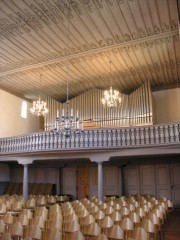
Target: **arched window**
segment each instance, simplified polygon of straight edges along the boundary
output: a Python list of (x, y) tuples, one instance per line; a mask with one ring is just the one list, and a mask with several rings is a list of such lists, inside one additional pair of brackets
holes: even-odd
[(21, 117), (23, 118), (27, 118), (27, 102), (26, 101), (22, 101), (21, 110)]

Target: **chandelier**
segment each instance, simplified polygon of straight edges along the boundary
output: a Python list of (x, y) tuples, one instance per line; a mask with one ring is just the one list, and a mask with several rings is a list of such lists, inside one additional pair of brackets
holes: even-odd
[[(68, 29), (69, 30), (68, 37), (68, 52), (67, 71), (67, 94), (65, 106), (65, 109), (62, 109), (61, 119), (59, 115), (59, 110), (57, 110), (56, 120), (55, 123), (55, 127), (53, 131), (53, 132), (57, 133), (61, 133), (67, 138), (74, 134), (81, 134), (83, 131), (83, 125), (81, 121), (79, 120), (78, 111), (77, 111), (75, 116), (72, 109), (70, 109), (69, 102), (69, 85), (70, 71), (69, 62), (70, 48), (69, 44), (70, 40), (70, 21), (68, 21), (69, 26)], [(69, 10), (70, 12), (70, 8), (69, 6)]]
[[(121, 97), (119, 95), (119, 91), (115, 90), (113, 90), (111, 85), (110, 84), (110, 88), (109, 90), (105, 90), (104, 92), (104, 96), (102, 100), (102, 102), (104, 106), (104, 107), (108, 107), (111, 108), (116, 107), (121, 105)], [(110, 76), (111, 74), (111, 60), (110, 62)]]
[[(46, 102), (41, 100), (40, 94), (40, 90), (39, 91), (39, 99), (37, 101), (33, 101), (33, 106), (30, 110), (30, 113), (34, 115), (39, 117), (42, 116), (44, 117), (45, 116), (48, 114), (47, 104)], [(42, 75), (40, 75), (40, 88), (41, 90), (41, 81)]]
[(79, 120), (78, 111), (76, 112), (76, 116), (74, 116), (73, 111), (73, 109), (70, 109), (69, 104), (68, 87), (69, 69), (69, 65), (68, 63), (67, 70), (68, 75), (67, 82), (67, 97), (65, 105), (65, 109), (66, 110), (62, 109), (62, 114), (60, 119), (59, 112), (59, 110), (57, 110), (57, 113), (55, 127), (53, 131), (53, 132), (57, 133), (61, 133), (67, 138), (68, 138), (73, 134), (81, 134), (83, 131), (83, 125), (81, 121)]

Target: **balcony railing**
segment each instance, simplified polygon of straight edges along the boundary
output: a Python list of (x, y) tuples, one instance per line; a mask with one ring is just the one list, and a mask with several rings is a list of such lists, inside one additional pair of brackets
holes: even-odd
[(46, 132), (36, 133), (0, 139), (0, 154), (23, 152), (40, 151), (71, 149), (88, 149), (90, 148), (95, 149), (102, 148), (100, 149), (113, 148), (138, 147), (156, 145), (163, 145), (175, 143), (180, 143), (180, 123), (174, 123), (176, 124), (156, 125), (150, 126), (132, 127), (124, 128), (92, 129), (86, 130), (80, 135), (72, 134), (70, 138), (67, 138), (63, 135), (59, 134), (55, 134), (51, 132)]

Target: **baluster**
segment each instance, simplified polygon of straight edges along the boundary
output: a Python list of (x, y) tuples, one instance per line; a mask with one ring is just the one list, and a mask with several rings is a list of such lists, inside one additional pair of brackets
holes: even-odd
[(61, 149), (61, 134), (56, 134), (57, 136), (57, 148), (60, 149)]
[(145, 127), (145, 134), (144, 132), (145, 136), (145, 143), (148, 144), (150, 143), (150, 136), (149, 131), (149, 127)]
[(32, 147), (34, 151), (35, 149), (36, 141), (36, 137), (34, 133), (32, 136)]
[(149, 128), (150, 132), (150, 142), (151, 144), (155, 143), (155, 138), (154, 131), (154, 127), (151, 127)]
[(48, 149), (50, 148), (50, 132), (48, 132), (47, 134), (46, 132), (45, 143), (45, 148)]
[(96, 146), (99, 147), (99, 131), (97, 129), (96, 134), (97, 141)]
[(158, 126), (156, 126), (154, 127), (155, 135), (155, 143), (159, 143), (160, 142), (159, 139), (160, 139), (159, 135)]
[(131, 145), (130, 144), (130, 132), (128, 127), (127, 129), (125, 129), (126, 143), (127, 146)]
[(97, 147), (97, 130), (92, 131), (94, 132), (94, 143), (93, 141), (94, 147)]
[(40, 133), (38, 133), (38, 150), (41, 150), (42, 148), (42, 134)]
[(10, 150), (12, 153), (13, 149), (13, 138), (11, 138), (10, 141)]
[(8, 151), (7, 146), (7, 138), (5, 141), (5, 152), (7, 152)]
[(53, 149), (54, 145), (54, 141), (53, 143), (54, 138), (53, 137), (54, 133), (50, 132), (50, 149)]
[(8, 150), (8, 152), (11, 152), (10, 146), (11, 140), (9, 137), (7, 140)]
[(88, 147), (91, 147), (91, 133), (88, 129), (87, 133), (88, 137)]
[(175, 141), (178, 142), (180, 140), (179, 135), (179, 124), (174, 124), (174, 129)]
[(2, 152), (2, 146), (3, 142), (2, 144), (2, 139), (0, 139), (0, 152)]
[(82, 148), (83, 146), (83, 134), (75, 134), (78, 136), (78, 140), (79, 146), (78, 147)]
[(159, 126), (159, 133), (160, 139), (160, 143), (164, 143), (165, 141), (164, 127), (163, 126)]
[(10, 138), (9, 141), (9, 151), (12, 152), (12, 138)]
[(101, 131), (101, 145), (103, 148), (105, 141), (105, 134), (103, 128)]
[(169, 132), (170, 138), (170, 142), (174, 142), (175, 140), (174, 129), (173, 125), (169, 125)]
[(41, 134), (41, 141), (40, 139), (41, 143), (40, 141), (41, 149), (45, 149), (45, 133), (43, 131)]
[(164, 126), (165, 138), (165, 142), (168, 143), (169, 143), (169, 130), (168, 125), (166, 125)]
[(77, 142), (76, 133), (74, 132), (72, 137), (73, 145), (74, 148), (78, 147)]
[(140, 129), (140, 134), (141, 144), (144, 145), (145, 144), (144, 137), (144, 128), (140, 128), (139, 131)]
[(21, 136), (21, 143), (20, 147), (21, 151), (24, 151), (24, 136)]
[(32, 150), (32, 133), (29, 137), (29, 150)]
[(6, 152), (10, 151), (7, 149), (9, 148), (8, 145), (8, 139), (6, 137)]
[(39, 134), (35, 134), (35, 149), (38, 150), (39, 148)]
[(86, 135), (84, 131), (82, 133), (82, 142), (83, 146), (82, 144), (83, 148), (85, 148), (85, 141)]
[(120, 145), (125, 146), (126, 144), (125, 131), (125, 129), (122, 129), (122, 135), (121, 133), (122, 138), (121, 136), (122, 142), (122, 144)]
[(21, 147), (21, 139), (22, 138), (18, 137), (18, 153), (20, 151)]
[(16, 152), (18, 152), (19, 146), (19, 140), (20, 139), (16, 138)]
[(6, 152), (8, 152), (8, 139), (6, 137)]
[(118, 130), (116, 128), (114, 131), (114, 146), (118, 146)]
[[(62, 148), (65, 148), (66, 144), (66, 138), (64, 134), (61, 134), (62, 140), (62, 146), (61, 144)], [(78, 147), (78, 140), (76, 135), (76, 143), (77, 145), (76, 146)]]
[(89, 132), (85, 131), (84, 130), (83, 135), (84, 140), (83, 145), (84, 147), (88, 147), (88, 137), (87, 133)]
[(111, 139), (109, 130), (106, 130), (106, 136), (107, 140), (106, 138), (107, 142), (106, 140), (107, 144), (107, 147), (110, 146)]
[(70, 148), (71, 148), (73, 144), (72, 144), (74, 140), (74, 134), (71, 134), (68, 140), (67, 145), (68, 143), (67, 147)]
[(4, 153), (5, 151), (5, 139), (3, 139), (2, 150)]
[(91, 132), (90, 137), (91, 143), (91, 147), (94, 147), (94, 130), (89, 131)]
[(19, 151), (22, 151), (22, 137), (20, 137), (19, 140)]
[(135, 145), (135, 129), (133, 128), (131, 129), (130, 130), (130, 143), (131, 145)]
[(24, 138), (24, 151), (27, 151), (28, 149), (28, 136), (30, 135), (25, 135)]
[(118, 145), (121, 146), (122, 146), (122, 129), (118, 129), (117, 131), (118, 135), (117, 140), (118, 138)]
[(136, 145), (140, 145), (140, 137), (139, 128), (134, 129), (136, 130)]
[(117, 140), (117, 139), (116, 136), (117, 138), (116, 134), (116, 130), (114, 129), (111, 130), (112, 140), (112, 146), (116, 146)]
[(76, 147), (76, 134), (74, 132), (73, 136), (74, 142), (74, 147)]
[(55, 133), (51, 136), (53, 136), (53, 144), (54, 142), (53, 146), (56, 150), (58, 147), (58, 134)]
[(14, 151), (17, 152), (17, 138), (15, 138), (15, 145), (14, 143), (15, 147), (14, 145)]
[(35, 135), (33, 134), (31, 135), (32, 143), (32, 147), (31, 147), (33, 151), (35, 148)]
[(32, 133), (29, 137), (29, 147), (30, 149), (28, 150), (32, 150), (33, 148), (33, 142)]
[(27, 136), (24, 136), (24, 147), (23, 148), (25, 152), (27, 149), (27, 138), (28, 140)]

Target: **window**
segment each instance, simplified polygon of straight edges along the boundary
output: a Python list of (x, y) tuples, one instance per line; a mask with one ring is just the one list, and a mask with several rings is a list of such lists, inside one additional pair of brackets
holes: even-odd
[(26, 101), (22, 101), (21, 110), (21, 117), (23, 118), (27, 118), (27, 102)]

